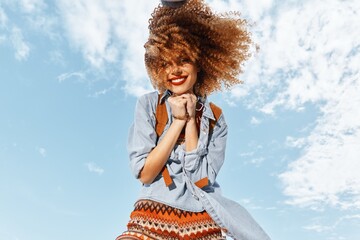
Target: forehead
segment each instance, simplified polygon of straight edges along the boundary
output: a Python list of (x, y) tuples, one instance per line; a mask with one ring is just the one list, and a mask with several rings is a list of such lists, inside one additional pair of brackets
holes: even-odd
[(183, 59), (189, 59), (191, 58), (189, 54), (187, 54), (185, 50), (180, 50), (168, 49), (164, 50), (166, 51), (161, 51), (160, 49), (160, 54), (158, 55), (158, 59), (162, 61), (171, 62), (176, 62)]
[(168, 58), (162, 57), (161, 56), (160, 61), (164, 62), (173, 63), (177, 63), (183, 61), (184, 59), (189, 60), (191, 60), (187, 57), (189, 56), (183, 55), (175, 55), (177, 56), (172, 56)]

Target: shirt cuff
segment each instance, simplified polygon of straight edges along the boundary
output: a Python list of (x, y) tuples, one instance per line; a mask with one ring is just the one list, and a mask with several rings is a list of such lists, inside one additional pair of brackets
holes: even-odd
[(207, 149), (203, 146), (200, 143), (197, 148), (191, 151), (187, 152), (184, 149), (185, 154), (184, 155), (184, 169), (187, 171), (193, 172), (194, 171), (197, 169), (198, 169), (200, 163), (199, 159), (203, 156), (207, 154)]

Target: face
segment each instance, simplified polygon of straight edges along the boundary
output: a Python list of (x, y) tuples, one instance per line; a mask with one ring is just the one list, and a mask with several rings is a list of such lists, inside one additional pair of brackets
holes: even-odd
[(178, 59), (175, 63), (174, 61), (170, 62), (164, 63), (163, 68), (164, 66), (164, 75), (165, 87), (173, 93), (178, 95), (186, 93), (194, 93), (194, 86), (197, 80), (197, 76), (198, 70), (197, 66), (189, 60), (185, 58), (181, 58), (183, 59)]

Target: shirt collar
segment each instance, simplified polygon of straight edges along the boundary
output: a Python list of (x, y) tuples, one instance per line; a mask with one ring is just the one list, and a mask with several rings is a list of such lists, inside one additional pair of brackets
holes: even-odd
[(161, 96), (160, 101), (160, 103), (163, 103), (170, 95), (171, 97), (172, 92), (171, 94), (171, 91), (167, 90), (160, 95)]
[(210, 119), (215, 120), (215, 118), (212, 110), (210, 106), (210, 104), (207, 98), (205, 96), (204, 101), (205, 102), (201, 102), (204, 104), (203, 116), (204, 116)]

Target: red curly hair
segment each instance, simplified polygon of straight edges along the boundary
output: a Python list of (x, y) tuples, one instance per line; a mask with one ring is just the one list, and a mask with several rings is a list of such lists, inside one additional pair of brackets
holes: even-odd
[(145, 64), (153, 86), (161, 92), (166, 91), (165, 84), (162, 79), (165, 69), (164, 64), (172, 61), (176, 62), (180, 58), (186, 58), (197, 66), (199, 70), (196, 83), (194, 87), (195, 94), (203, 96), (207, 95), (224, 87), (227, 88), (242, 82), (238, 79), (238, 75), (242, 72), (243, 63), (250, 57), (249, 48), (252, 42), (248, 29), (248, 24), (246, 20), (240, 18), (240, 12), (230, 12), (222, 14), (213, 13), (203, 0), (188, 0), (185, 4), (177, 8), (159, 5), (153, 12), (149, 21), (149, 38), (145, 45)]

